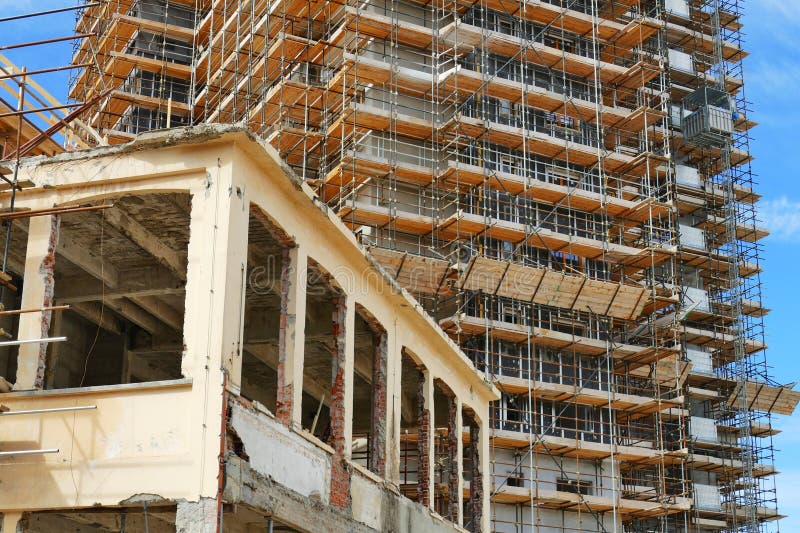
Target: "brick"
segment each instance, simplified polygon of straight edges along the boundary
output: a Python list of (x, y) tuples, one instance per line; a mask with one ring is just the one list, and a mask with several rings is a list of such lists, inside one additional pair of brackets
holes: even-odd
[(288, 314), (288, 309), (290, 293), (293, 289), (291, 282), (292, 267), (290, 249), (285, 247), (282, 251), (281, 279), (280, 290), (280, 310), (278, 343), (277, 388), (276, 411), (276, 418), (287, 426), (291, 423), (293, 390), (293, 383), (287, 383), (286, 369), (287, 349), (287, 326), (291, 320)]
[(430, 475), (428, 458), (430, 451), (429, 447), (430, 427), (430, 412), (425, 405), (425, 393), (426, 379), (425, 374), (421, 372), (418, 388), (418, 404), (419, 408), (418, 419), (418, 502), (425, 506), (430, 506), (430, 488), (429, 483)]
[(385, 477), (386, 459), (386, 424), (387, 402), (387, 371), (388, 359), (387, 336), (385, 332), (378, 334), (374, 354), (372, 383), (373, 387), (372, 402), (372, 432), (370, 462), (369, 469), (380, 476)]
[(333, 335), (335, 343), (335, 348), (333, 358), (333, 381), (331, 391), (330, 416), (331, 442), (334, 452), (331, 464), (331, 504), (341, 509), (348, 509), (350, 505), (350, 470), (345, 459), (345, 417), (346, 413), (345, 404), (346, 326), (347, 307), (345, 297), (340, 297), (336, 302), (333, 317)]

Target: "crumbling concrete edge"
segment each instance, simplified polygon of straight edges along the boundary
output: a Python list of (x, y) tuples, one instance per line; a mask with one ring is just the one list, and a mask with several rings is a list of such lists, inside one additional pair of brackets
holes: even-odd
[(223, 502), (230, 504), (240, 504), (251, 508), (257, 512), (274, 518), (301, 530), (313, 533), (333, 531), (355, 533), (374, 533), (375, 530), (357, 522), (345, 512), (323, 504), (319, 499), (307, 498), (275, 482), (269, 477), (261, 474), (250, 467), (249, 463), (231, 453), (226, 459), (225, 472), (225, 487), (223, 493)]

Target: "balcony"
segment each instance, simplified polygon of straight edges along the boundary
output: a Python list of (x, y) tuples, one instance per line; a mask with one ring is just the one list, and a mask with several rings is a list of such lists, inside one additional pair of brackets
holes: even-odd
[(671, 503), (661, 502), (650, 502), (620, 498), (614, 498), (602, 496), (582, 495), (569, 492), (541, 489), (533, 489), (521, 487), (511, 487), (507, 485), (497, 488), (491, 500), (498, 503), (530, 503), (540, 508), (545, 509), (563, 510), (575, 512), (589, 512), (600, 513), (609, 512), (613, 510), (620, 515), (623, 520), (633, 520), (657, 517), (688, 511), (690, 507), (690, 501), (685, 498), (671, 498)]
[(457, 283), (458, 289), (470, 291), (481, 291), (487, 294), (572, 310), (591, 310), (596, 313), (626, 320), (634, 320), (639, 317), (648, 301), (648, 291), (643, 287), (593, 279), (550, 269), (528, 266), (477, 256), (461, 267), (462, 273)]
[(602, 82), (619, 88), (633, 90), (639, 88), (659, 75), (663, 69), (655, 60), (649, 58), (631, 62), (626, 66), (597, 60), (540, 43), (497, 31), (485, 30), (460, 20), (449, 24), (440, 30), (440, 38), (443, 43), (448, 45), (456, 54), (482, 48), (494, 54), (506, 57), (512, 57), (559, 70), (583, 78), (593, 78), (596, 70)]
[(666, 261), (674, 254), (673, 246), (668, 245), (639, 248), (612, 242), (606, 242), (588, 237), (567, 234), (547, 228), (471, 213), (460, 209), (439, 223), (438, 228), (442, 235), (455, 239), (469, 239), (477, 235), (484, 235), (497, 239), (514, 243), (523, 242), (534, 247), (555, 251), (559, 251), (591, 259), (600, 259), (618, 264), (630, 273)]
[[(646, 195), (635, 194), (635, 185), (623, 186), (618, 196), (587, 190), (591, 187), (589, 174), (583, 175), (553, 166), (550, 175), (551, 181), (530, 177), (526, 178), (523, 170), (511, 165), (486, 161), (484, 166), (461, 161), (447, 161), (447, 168), (438, 176), (454, 188), (463, 185), (478, 186), (487, 183), (493, 189), (515, 195), (522, 195), (543, 203), (555, 205), (568, 205), (573, 209), (588, 212), (606, 212), (609, 216), (637, 222), (644, 222), (668, 213), (670, 209), (669, 203), (661, 202)], [(576, 186), (557, 183), (560, 173), (573, 178)], [(541, 178), (548, 177), (546, 172)]]
[[(463, 313), (439, 320), (440, 326), (452, 336), (461, 336), (490, 335), (497, 339), (518, 343), (532, 341), (549, 348), (583, 355), (604, 356), (608, 354), (619, 363), (645, 364), (663, 359), (675, 358), (675, 349), (667, 347), (640, 346), (614, 342), (610, 343), (598, 339), (532, 326), (517, 324), (500, 320), (477, 317)], [(649, 369), (643, 375), (647, 377)]]

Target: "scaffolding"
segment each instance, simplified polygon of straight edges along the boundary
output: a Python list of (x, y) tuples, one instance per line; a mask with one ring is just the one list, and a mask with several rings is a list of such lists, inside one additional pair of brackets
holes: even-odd
[[(742, 59), (746, 56), (741, 29), (741, 2), (709, 0), (690, 5), (688, 29), (692, 32), (681, 43), (693, 69), (680, 75), (680, 88), (672, 98), (681, 102), (679, 134), (675, 135), (677, 150), (702, 180), (701, 206), (689, 207), (690, 202), (682, 201), (684, 219), (703, 231), (707, 250), (714, 250), (717, 257), (701, 258), (694, 244), (686, 243), (688, 264), (709, 262), (703, 272), (701, 302), (683, 318), (688, 357), (703, 360), (703, 371), (689, 383), (700, 390), (690, 399), (694, 423), (712, 430), (695, 430), (690, 445), (691, 463), (696, 468), (707, 471), (716, 505), (696, 505), (690, 521), (698, 527), (713, 525), (728, 531), (754, 532), (765, 531), (767, 522), (779, 519), (775, 486), (772, 415), (792, 413), (797, 401), (796, 393), (772, 380), (766, 363), (763, 318), (768, 311), (762, 306), (759, 258), (762, 239), (768, 230), (758, 226), (754, 180), (749, 152), (750, 104), (746, 99)], [(693, 295), (684, 293), (684, 307)], [(679, 182), (679, 199), (683, 193)]]
[(72, 133), (71, 144), (122, 143), (146, 131), (207, 122), (240, 123), (263, 137), (432, 315), (504, 394), (492, 410), (493, 526), (494, 531), (764, 531), (777, 518), (771, 415), (792, 413), (800, 395), (770, 379), (765, 356), (758, 242), (769, 233), (757, 224), (748, 132), (754, 125), (744, 90), (740, 0), (159, 0), (102, 0), (86, 3), (77, 13), (69, 95), (85, 127)]
[[(97, 100), (61, 102), (46, 89), (43, 77), (55, 73), (82, 69), (88, 65), (69, 63), (31, 70), (17, 65), (4, 55), (0, 54), (0, 179), (0, 191), (6, 194), (9, 203), (0, 209), (0, 222), (4, 236), (0, 262), (0, 316), (16, 326), (19, 315), (31, 313), (43, 313), (43, 323), (49, 323), (51, 316), (70, 307), (66, 305), (46, 305), (41, 308), (18, 309), (22, 299), (19, 293), (24, 273), (10, 266), (21, 246), (19, 232), (27, 232), (27, 224), (30, 218), (79, 211), (102, 209), (109, 206), (70, 207), (17, 211), (15, 203), (19, 191), (27, 188), (32, 184), (20, 180), (18, 175), (21, 158), (28, 156), (52, 156), (67, 150), (87, 147), (91, 144), (103, 142), (94, 129), (83, 122), (82, 117)], [(43, 54), (56, 43), (79, 41), (90, 36), (77, 34), (63, 35), (38, 41), (4, 43), (0, 50), (34, 49)], [(1, 347), (15, 351), (22, 345), (35, 343), (46, 346), (66, 341), (66, 337), (41, 335), (37, 338), (20, 338), (0, 327)], [(24, 19), (42, 20), (49, 16), (70, 11), (79, 12), (88, 4), (81, 4), (0, 18), (0, 27)], [(41, 450), (34, 450), (29, 453), (49, 453)]]

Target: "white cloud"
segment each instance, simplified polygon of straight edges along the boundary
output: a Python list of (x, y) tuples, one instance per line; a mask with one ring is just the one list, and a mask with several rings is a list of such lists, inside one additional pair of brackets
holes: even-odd
[[(778, 24), (792, 23), (792, 21), (797, 21), (800, 16), (800, 3), (795, 1), (779, 0), (750, 0), (746, 6), (747, 13), (753, 14), (758, 13), (760, 17), (767, 18), (772, 16), (787, 17), (784, 19), (774, 21)], [(764, 11), (772, 11), (773, 13), (764, 13)]]
[(759, 214), (760, 218), (770, 231), (770, 237), (774, 239), (786, 241), (796, 241), (800, 242), (800, 201), (790, 200), (785, 195), (773, 200), (766, 200), (759, 203), (760, 210)]
[(795, 91), (800, 83), (800, 62), (785, 58), (774, 58), (768, 61), (763, 60), (751, 65), (745, 74), (749, 83), (756, 85), (765, 93), (787, 102), (795, 99)]
[(745, 16), (743, 20), (748, 41), (743, 44), (754, 53), (746, 61), (747, 68), (745, 73), (748, 83), (756, 86), (762, 93), (785, 102), (790, 102), (800, 79), (800, 57), (795, 53), (797, 42), (797, 34), (800, 29), (800, 3), (796, 0), (748, 0), (745, 6)]

